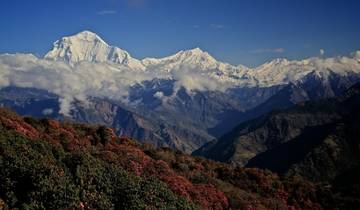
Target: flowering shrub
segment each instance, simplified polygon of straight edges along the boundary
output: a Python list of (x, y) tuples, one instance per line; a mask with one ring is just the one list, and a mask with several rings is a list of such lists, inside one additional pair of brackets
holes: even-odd
[[(0, 209), (185, 209), (317, 209), (322, 209), (327, 206), (346, 206), (349, 199), (343, 199), (330, 189), (319, 184), (315, 184), (298, 177), (281, 177), (269, 171), (250, 168), (241, 168), (196, 157), (191, 156), (166, 148), (157, 149), (150, 145), (141, 145), (130, 139), (116, 136), (113, 130), (102, 126), (92, 126), (79, 124), (63, 123), (53, 120), (38, 120), (31, 118), (22, 118), (4, 109), (0, 109)], [(356, 199), (349, 201), (356, 203)]]

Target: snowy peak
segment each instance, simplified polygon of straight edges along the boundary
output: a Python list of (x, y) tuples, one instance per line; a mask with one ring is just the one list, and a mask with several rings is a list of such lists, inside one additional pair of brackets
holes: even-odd
[(49, 60), (64, 61), (68, 63), (72, 66), (84, 61), (88, 62), (103, 63), (111, 63), (123, 65), (133, 69), (147, 70), (148, 68), (153, 69), (160, 69), (169, 72), (175, 69), (186, 68), (204, 70), (212, 70), (216, 69), (225, 70), (229, 68), (237, 68), (235, 67), (218, 61), (208, 53), (199, 48), (195, 48), (190, 50), (183, 50), (173, 55), (163, 58), (147, 58), (142, 60), (142, 61), (132, 58), (128, 52), (117, 47), (108, 45), (103, 39), (96, 34), (90, 31), (84, 31), (72, 36), (64, 37), (54, 43), (52, 50), (45, 55), (45, 58)]
[(264, 68), (265, 66), (268, 67), (283, 66), (285, 66), (289, 64), (290, 64), (289, 60), (288, 60), (284, 58), (278, 58), (273, 60), (272, 60), (262, 65)]
[(183, 50), (173, 55), (163, 58), (158, 59), (152, 58), (147, 58), (142, 61), (145, 66), (161, 66), (168, 70), (169, 71), (174, 67), (180, 67), (184, 66), (202, 69), (202, 70), (209, 69), (213, 69), (218, 68), (221, 63), (222, 62), (219, 62), (208, 53), (204, 51), (199, 48), (193, 48), (195, 49), (187, 50)]
[(200, 55), (206, 52), (203, 51), (203, 50), (198, 47), (195, 48), (187, 51), (190, 52), (191, 52), (191, 53)]
[(77, 40), (88, 41), (88, 42), (93, 43), (99, 42), (107, 46), (108, 46), (108, 44), (96, 34), (90, 31), (85, 30), (75, 35), (68, 37), (64, 37), (64, 39), (67, 39), (75, 41)]
[(209, 56), (209, 54), (198, 47), (193, 49), (181, 51), (177, 54), (185, 54), (189, 56), (202, 56), (206, 55)]
[(145, 71), (157, 77), (172, 78), (176, 78), (180, 76), (184, 73), (198, 74), (202, 77), (206, 76), (214, 80), (234, 84), (239, 86), (243, 85), (252, 86), (272, 86), (296, 81), (315, 71), (320, 75), (329, 75), (330, 70), (340, 75), (355, 74), (360, 74), (360, 51), (354, 52), (351, 57), (341, 58), (310, 58), (305, 60), (295, 61), (290, 61), (286, 59), (275, 59), (253, 69), (241, 65), (235, 66), (218, 61), (207, 52), (199, 48), (195, 48), (190, 50), (182, 50), (170, 56), (162, 58), (147, 58), (140, 61), (131, 57), (129, 53), (117, 47), (108, 45), (103, 39), (93, 32), (88, 31), (84, 31), (75, 35), (62, 38), (54, 43), (53, 49), (46, 54), (45, 58), (49, 60), (64, 61), (74, 66), (82, 62), (107, 63), (115, 66), (116, 68), (124, 66), (131, 70), (138, 70)]
[(199, 48), (194, 48), (194, 49), (183, 51), (181, 51), (174, 55), (173, 59), (184, 63), (196, 65), (201, 65), (201, 64), (207, 67), (209, 67), (218, 63), (219, 62), (208, 53), (204, 51)]
[(72, 64), (78, 63), (78, 62), (82, 61), (101, 62), (105, 61), (110, 50), (110, 46), (105, 42), (97, 35), (89, 31), (84, 31), (75, 35), (67, 37), (64, 37), (57, 41), (53, 45), (53, 49), (45, 55), (45, 59), (56, 60), (61, 60), (66, 61)]
[(194, 49), (183, 51), (182, 51), (179, 53), (178, 54), (179, 56), (186, 59), (191, 58), (198, 59), (202, 59), (204, 61), (210, 61), (217, 62), (210, 54), (204, 51), (199, 48), (194, 48)]
[(72, 36), (64, 37), (57, 41), (53, 45), (53, 49), (46, 54), (45, 58), (49, 60), (58, 60), (68, 62), (71, 66), (83, 61), (100, 63), (104, 62), (108, 62), (125, 65), (132, 68), (137, 69), (142, 69), (144, 68), (141, 62), (131, 57), (129, 53), (121, 49), (116, 47), (110, 46), (102, 39), (96, 34), (92, 32), (88, 31), (84, 31)]

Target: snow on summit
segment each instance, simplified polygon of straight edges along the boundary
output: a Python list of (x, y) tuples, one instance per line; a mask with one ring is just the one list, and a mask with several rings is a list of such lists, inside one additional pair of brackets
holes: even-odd
[[(46, 60), (64, 61), (73, 66), (82, 62), (99, 63), (109, 63), (116, 66), (126, 67), (132, 70), (141, 70), (149, 76), (155, 78), (163, 78), (176, 79), (185, 77), (181, 74), (190, 74), (194, 77), (199, 77), (198, 80), (203, 79), (210, 79), (222, 83), (226, 83), (226, 86), (270, 86), (289, 83), (300, 79), (313, 71), (321, 71), (326, 73), (330, 70), (341, 74), (345, 74), (351, 72), (360, 73), (360, 67), (358, 62), (351, 62), (360, 60), (360, 51), (355, 52), (352, 57), (334, 58), (312, 58), (300, 61), (290, 61), (286, 59), (275, 59), (253, 69), (246, 67), (242, 65), (234, 66), (217, 60), (207, 52), (199, 48), (195, 48), (190, 50), (182, 50), (173, 55), (162, 58), (147, 58), (140, 60), (131, 57), (129, 53), (117, 47), (108, 45), (103, 39), (93, 32), (88, 31), (84, 31), (75, 35), (62, 38), (54, 43), (53, 49), (45, 55)], [(333, 70), (332, 66), (337, 66)]]
[(96, 34), (92, 32), (88, 31), (84, 31), (75, 35), (63, 38), (55, 42), (52, 50), (45, 55), (45, 58), (51, 60), (60, 60), (65, 61), (73, 65), (82, 61), (95, 62), (112, 62), (118, 64), (122, 64), (127, 66), (131, 68), (139, 69), (143, 69), (144, 67), (139, 60), (132, 58), (129, 53), (117, 47), (110, 46), (102, 39)]
[(298, 61), (292, 61), (284, 59), (276, 59), (255, 68), (249, 68), (241, 65), (235, 66), (217, 60), (208, 53), (198, 48), (180, 51), (173, 55), (162, 58), (148, 58), (141, 60), (131, 57), (129, 53), (117, 47), (108, 45), (104, 40), (94, 33), (89, 31), (84, 31), (75, 35), (64, 37), (55, 42), (52, 49), (45, 55), (44, 59), (26, 54), (6, 54), (0, 55), (0, 87), (5, 87), (10, 85), (43, 89), (47, 90), (60, 96), (61, 109), (64, 114), (69, 112), (71, 102), (75, 99), (84, 101), (89, 96), (109, 97), (115, 99), (126, 99), (132, 86), (156, 79), (170, 80), (174, 82), (173, 94), (182, 88), (189, 92), (202, 91), (226, 91), (230, 88), (247, 87), (267, 87), (286, 84), (299, 81), (309, 74), (314, 72), (322, 77), (334, 74), (344, 76), (360, 74), (360, 51), (355, 52), (349, 57), (342, 57), (328, 58), (316, 57)]
[(193, 48), (195, 49), (187, 50), (183, 50), (173, 55), (163, 58), (157, 59), (153, 58), (149, 58), (143, 59), (143, 63), (147, 66), (155, 66), (159, 67), (160, 66), (164, 67), (167, 66), (169, 72), (173, 67), (174, 67), (182, 65), (185, 65), (197, 67), (203, 70), (208, 69), (213, 69), (217, 67), (218, 67), (219, 63), (218, 61), (206, 52), (203, 51), (199, 48)]

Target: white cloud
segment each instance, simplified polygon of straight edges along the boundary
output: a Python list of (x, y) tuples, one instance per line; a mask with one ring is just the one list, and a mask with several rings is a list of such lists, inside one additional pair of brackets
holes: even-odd
[(320, 49), (320, 54), (322, 57), (325, 53), (325, 50), (324, 49)]
[(164, 93), (160, 91), (156, 92), (153, 96), (156, 98), (161, 99), (164, 97)]
[(224, 91), (228, 88), (233, 85), (235, 85), (229, 82), (223, 82), (220, 80), (210, 77), (206, 74), (203, 74), (202, 72), (195, 69), (192, 69), (188, 67), (185, 67), (177, 71), (174, 71), (173, 76), (174, 80), (176, 80), (174, 87), (174, 94), (182, 87), (184, 87), (188, 94), (190, 94), (195, 91), (213, 91), (217, 90), (220, 91)]
[(355, 51), (357, 52), (354, 52), (351, 54), (353, 58), (355, 58), (359, 63), (360, 61), (360, 51)]
[(35, 88), (47, 90), (55, 94), (59, 95), (60, 109), (60, 113), (68, 116), (72, 108), (72, 103), (76, 100), (82, 101), (86, 105), (88, 95), (89, 96), (114, 98), (119, 100), (126, 99), (128, 92), (130, 86), (141, 81), (151, 79), (150, 75), (118, 66), (116, 68), (110, 65), (104, 64), (89, 63), (85, 62), (72, 67), (62, 62), (57, 62), (38, 59), (31, 55), (20, 55), (0, 55), (0, 87), (13, 86), (28, 88)]
[(51, 108), (47, 108), (43, 110), (42, 113), (42, 114), (47, 115), (51, 115), (53, 113), (53, 109)]
[[(124, 66), (101, 63), (82, 62), (72, 66), (60, 61), (52, 61), (39, 59), (32, 55), (16, 54), (18, 55), (0, 55), (0, 87), (11, 86), (15, 86), (29, 88), (35, 88), (47, 90), (59, 96), (60, 110), (61, 114), (68, 116), (73, 108), (72, 104), (76, 100), (83, 102), (86, 106), (88, 96), (99, 97), (105, 97), (118, 100), (127, 101), (129, 93), (129, 88), (133, 85), (138, 84), (146, 80), (152, 80), (153, 78), (166, 79), (172, 79), (176, 81), (173, 93), (175, 94), (183, 86), (189, 94), (195, 91), (206, 91), (219, 90), (223, 91), (233, 83), (224, 83), (193, 67), (189, 66), (183, 66), (171, 72), (146, 71), (130, 69)], [(154, 96), (165, 100), (166, 98), (162, 92), (158, 92)]]
[[(248, 84), (267, 85), (280, 84), (298, 79), (305, 75), (306, 72), (310, 72), (316, 69), (320, 71), (330, 69), (343, 74), (351, 71), (360, 72), (360, 66), (358, 60), (360, 56), (359, 52), (351, 58), (345, 57), (323, 59), (325, 58), (314, 58), (301, 61), (289, 61), (289, 65), (286, 66), (287, 70), (284, 74), (284, 66), (277, 66), (270, 69), (261, 69), (257, 71), (228, 68), (223, 67), (221, 71), (217, 69), (202, 69), (197, 66), (190, 66), (185, 64), (179, 65), (170, 63), (168, 68), (164, 69), (160, 66), (155, 65), (154, 69), (148, 67), (146, 71), (131, 69), (124, 66), (107, 63), (98, 63), (82, 62), (72, 66), (60, 61), (52, 61), (39, 59), (30, 54), (0, 55), (0, 87), (12, 86), (43, 89), (58, 95), (60, 104), (60, 113), (68, 116), (72, 109), (72, 105), (75, 100), (80, 101), (86, 106), (88, 102), (87, 97), (104, 97), (128, 103), (129, 89), (134, 85), (154, 78), (175, 80), (175, 82), (172, 96), (165, 96), (163, 92), (157, 92), (153, 96), (165, 101), (176, 95), (181, 88), (184, 88), (190, 95), (196, 91), (225, 91), (229, 88), (241, 84)], [(236, 79), (242, 75), (246, 76), (245, 79)], [(282, 52), (285, 50), (274, 50), (277, 52)], [(258, 80), (263, 83), (257, 83)], [(235, 78), (234, 81), (229, 79)]]

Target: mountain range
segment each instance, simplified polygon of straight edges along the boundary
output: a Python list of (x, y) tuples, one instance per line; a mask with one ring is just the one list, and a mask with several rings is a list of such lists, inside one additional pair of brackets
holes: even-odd
[(115, 128), (117, 135), (129, 136), (143, 142), (148, 142), (160, 147), (171, 147), (189, 153), (208, 143), (230, 131), (240, 123), (260, 116), (276, 108), (286, 108), (305, 101), (338, 96), (345, 90), (360, 80), (360, 51), (354, 53), (350, 56), (327, 58), (316, 57), (298, 61), (291, 61), (284, 59), (277, 59), (254, 68), (246, 67), (242, 65), (234, 66), (217, 60), (208, 53), (198, 48), (182, 51), (164, 58), (154, 58), (136, 59), (123, 49), (109, 45), (94, 32), (84, 31), (72, 36), (63, 37), (54, 43), (52, 48), (42, 59), (30, 54), (0, 54), (0, 104), (15, 110), (20, 114), (38, 117), (49, 117), (57, 119), (105, 125)]

